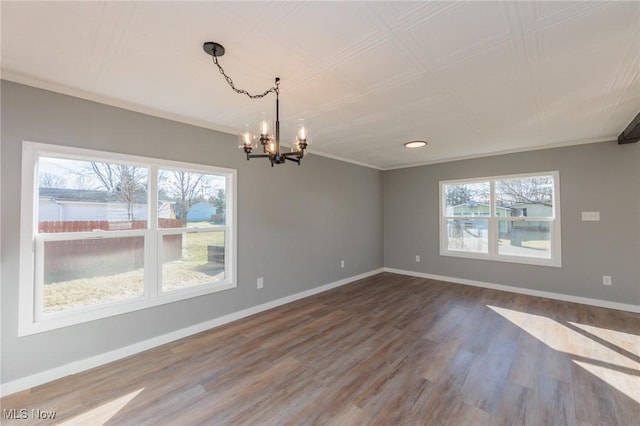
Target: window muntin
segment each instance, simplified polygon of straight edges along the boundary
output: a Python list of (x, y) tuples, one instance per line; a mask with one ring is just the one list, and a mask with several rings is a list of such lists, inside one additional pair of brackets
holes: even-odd
[[(19, 331), (20, 335), (30, 334), (222, 290), (236, 287), (235, 170), (66, 147), (25, 142), (23, 148), (22, 202)], [(220, 207), (215, 214), (197, 222), (176, 216), (176, 199), (167, 194), (162, 182), (163, 171), (202, 176), (205, 185), (186, 187), (195, 195), (185, 198), (189, 208), (198, 203), (216, 205)], [(173, 250), (173, 257), (167, 257), (167, 251)]]
[(530, 174), (483, 178), (470, 180), (446, 181), (440, 183), (441, 199), (441, 228), (440, 235), (441, 255), (463, 257), (552, 266), (560, 266), (559, 179), (558, 171)]

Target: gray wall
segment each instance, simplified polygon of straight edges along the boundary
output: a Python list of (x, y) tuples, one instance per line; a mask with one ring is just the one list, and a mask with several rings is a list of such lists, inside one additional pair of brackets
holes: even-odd
[[(109, 351), (275, 299), (383, 267), (382, 218), (382, 172), (314, 155), (307, 156), (300, 167), (290, 164), (271, 167), (266, 160), (247, 161), (238, 149), (235, 136), (145, 115), (4, 81), (1, 88), (1, 160), (2, 232), (1, 379), (3, 383)], [(17, 337), (18, 269), (20, 212), (21, 144), (23, 140), (72, 146), (233, 168), (238, 169), (238, 288), (26, 337)], [(265, 289), (256, 290), (256, 277), (264, 277)], [(339, 263), (343, 258), (346, 264), (343, 270)]]
[[(178, 123), (3, 81), (1, 89), (1, 254), (1, 379), (3, 383), (102, 353), (308, 289), (385, 266), (395, 268), (630, 304), (640, 304), (640, 144), (619, 146), (613, 142), (545, 150), (460, 161), (383, 172), (311, 155), (298, 167), (291, 164), (271, 168), (266, 161), (244, 159), (232, 135)], [(22, 338), (17, 337), (18, 268), (21, 142), (25, 140), (58, 144), (234, 168), (238, 169), (238, 288)], [(563, 267), (555, 268), (473, 260), (438, 256), (438, 181), (443, 180), (559, 169), (561, 182)], [(601, 211), (601, 222), (580, 222), (580, 211)], [(603, 287), (601, 275), (613, 275), (613, 287)], [(256, 291), (256, 277), (265, 277), (265, 289)], [(416, 254), (422, 255), (422, 263), (415, 263)], [(341, 258), (346, 262), (344, 270), (338, 266)]]
[[(383, 178), (384, 218), (384, 263), (386, 267), (485, 282), (628, 304), (640, 305), (640, 143), (618, 146), (616, 142), (600, 143), (535, 151), (386, 171)], [(560, 171), (562, 246), (562, 268), (520, 265), (508, 263), (439, 256), (439, 218), (438, 193), (439, 181), (444, 180), (554, 170)], [(600, 211), (601, 222), (581, 222), (581, 211)], [(613, 275), (613, 287), (607, 287), (602, 285), (602, 275)], [(422, 262), (415, 263), (415, 255), (421, 255)]]

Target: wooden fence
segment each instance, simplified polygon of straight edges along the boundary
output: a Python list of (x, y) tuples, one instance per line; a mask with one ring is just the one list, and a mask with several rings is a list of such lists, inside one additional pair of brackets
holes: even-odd
[[(144, 229), (147, 227), (147, 220), (141, 220), (117, 222), (104, 220), (97, 220), (93, 221), (47, 221), (39, 222), (39, 233), (81, 232), (86, 232), (96, 230), (121, 230)], [(159, 224), (159, 228), (177, 228), (183, 226), (182, 220), (178, 219), (158, 219)]]
[[(144, 267), (144, 239), (141, 235), (132, 237), (105, 238), (57, 241), (48, 241), (45, 246), (44, 271), (44, 279), (45, 283), (64, 281), (71, 279), (110, 275)], [(39, 222), (39, 233), (80, 232), (86, 232), (96, 230), (112, 230), (145, 229), (147, 224), (144, 220), (125, 222), (93, 221)], [(164, 260), (174, 260), (182, 258), (182, 234), (169, 235), (164, 238)], [(160, 228), (182, 227), (182, 221), (178, 219), (159, 219)]]

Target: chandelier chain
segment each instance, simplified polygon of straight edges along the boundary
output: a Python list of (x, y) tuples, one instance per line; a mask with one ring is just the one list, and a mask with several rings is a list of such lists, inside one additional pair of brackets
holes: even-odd
[(264, 92), (260, 94), (253, 95), (243, 89), (236, 88), (233, 81), (229, 75), (227, 75), (223, 68), (219, 63), (216, 54), (212, 55), (214, 64), (218, 67), (219, 71), (225, 78), (230, 87), (237, 93), (246, 95), (252, 99), (259, 99), (264, 97), (273, 92), (274, 93), (278, 94), (278, 82), (276, 82), (276, 86), (274, 86)]

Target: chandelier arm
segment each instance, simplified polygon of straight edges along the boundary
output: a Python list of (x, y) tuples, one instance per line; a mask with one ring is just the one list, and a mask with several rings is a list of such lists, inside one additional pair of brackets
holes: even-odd
[(287, 152), (280, 154), (284, 157), (288, 159), (292, 159), (298, 161), (302, 159), (303, 157), (303, 153), (302, 151), (300, 152)]
[(252, 99), (258, 99), (262, 98), (266, 96), (270, 93), (274, 93), (278, 94), (279, 90), (278, 85), (278, 81), (276, 81), (276, 86), (272, 87), (260, 94), (253, 95), (243, 89), (236, 88), (233, 81), (229, 75), (225, 72), (223, 68), (219, 63), (216, 54), (212, 55), (214, 64), (218, 67), (219, 71), (225, 78), (228, 84), (236, 93), (243, 94), (247, 96)]
[(247, 159), (254, 158), (268, 158), (272, 156), (268, 154), (267, 154), (247, 154)]
[(286, 154), (282, 154), (286, 161), (287, 160), (297, 163), (299, 166), (300, 164), (300, 159), (298, 158), (292, 158), (286, 155)]

